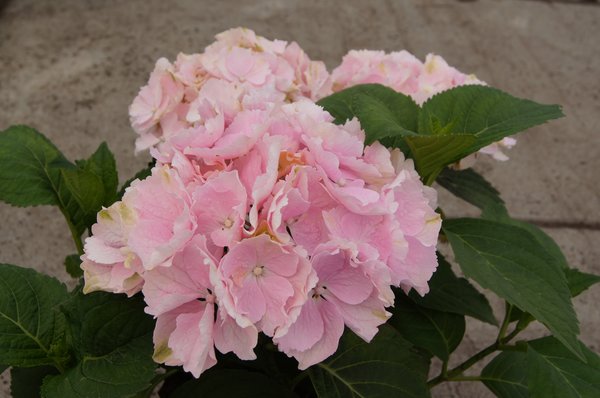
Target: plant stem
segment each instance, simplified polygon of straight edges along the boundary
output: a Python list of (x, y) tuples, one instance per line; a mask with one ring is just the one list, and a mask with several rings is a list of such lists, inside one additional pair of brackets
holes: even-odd
[(515, 347), (505, 345), (524, 329), (527, 325), (517, 325), (513, 331), (505, 337), (504, 335), (509, 324), (509, 322), (511, 307), (507, 302), (507, 310), (498, 337), (495, 342), (481, 350), (473, 356), (451, 370), (444, 369), (443, 366), (441, 373), (436, 377), (427, 382), (428, 387), (431, 388), (445, 381), (468, 381), (479, 380), (479, 377), (463, 376), (462, 373), (481, 360), (498, 350), (503, 349), (515, 349)]
[(445, 381), (450, 381), (448, 380), (454, 379), (460, 375), (466, 370), (490, 354), (494, 352), (498, 349), (499, 344), (497, 341), (480, 351), (470, 358), (453, 369), (448, 371), (445, 376), (442, 374), (429, 381), (427, 383), (430, 388), (435, 386)]

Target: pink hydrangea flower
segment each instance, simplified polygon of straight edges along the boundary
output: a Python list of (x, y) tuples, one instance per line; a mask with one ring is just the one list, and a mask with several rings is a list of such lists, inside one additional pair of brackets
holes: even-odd
[(219, 173), (210, 176), (208, 180), (194, 188), (192, 194), (193, 205), (191, 211), (194, 213), (197, 225), (197, 232), (209, 238), (212, 244), (219, 247), (228, 247), (241, 240), (248, 204), (246, 191), (239, 179), (237, 170)]
[(135, 213), (123, 202), (118, 202), (100, 211), (97, 216), (97, 223), (92, 226), (92, 235), (85, 240), (85, 253), (82, 257), (81, 267), (84, 272), (85, 285), (83, 291), (87, 293), (100, 290), (116, 293), (126, 293), (129, 297), (138, 292), (142, 287), (144, 270), (139, 259), (127, 246), (127, 241), (129, 233), (136, 220)]
[(387, 321), (391, 314), (385, 310), (386, 303), (378, 299), (375, 286), (363, 268), (353, 263), (344, 252), (338, 250), (332, 253), (324, 249), (313, 256), (312, 264), (319, 278), (317, 285), (309, 293), (310, 297), (304, 305), (298, 319), (283, 337), (274, 339), (279, 349), (298, 360), (300, 369), (304, 369), (325, 359), (336, 351), (345, 324), (367, 341), (371, 340), (377, 332), (377, 327)]
[(233, 246), (221, 262), (214, 277), (217, 296), (229, 315), (233, 317), (241, 327), (255, 325), (268, 336), (284, 335), (297, 317), (301, 307), (307, 299), (307, 292), (316, 284), (316, 276), (305, 256), (294, 248), (282, 246), (265, 234), (249, 238)]
[(191, 199), (181, 179), (175, 170), (166, 166), (154, 168), (151, 176), (142, 181), (134, 181), (128, 190), (127, 197), (137, 218), (131, 229), (128, 239), (128, 246), (141, 260), (144, 269), (152, 269), (158, 266), (169, 266), (173, 255), (183, 247), (192, 236), (196, 226), (195, 220), (190, 215)]
[(386, 308), (394, 304), (393, 286), (426, 294), (428, 281), (437, 267), (436, 246), (441, 220), (436, 211), (436, 192), (422, 184), (411, 161), (377, 143), (364, 146), (365, 133), (356, 119), (336, 126), (332, 116), (312, 101), (344, 85), (358, 84), (362, 78), (415, 92), (427, 84), (438, 88), (448, 80), (465, 83), (437, 59), (431, 58), (445, 72), (419, 80), (425, 66), (408, 53), (353, 52), (343, 59), (346, 64), (336, 70), (333, 82), (322, 63), (311, 61), (297, 44), (266, 40), (247, 29), (232, 29), (217, 36), (217, 41), (200, 54), (179, 55), (173, 64), (160, 59), (147, 87), (143, 88), (130, 108), (132, 123), (139, 136), (136, 149), (149, 149), (156, 162), (150, 177), (132, 183), (121, 201), (102, 211), (86, 242), (83, 260), (87, 291), (101, 290), (132, 295), (141, 290), (147, 305), (146, 311), (156, 318), (154, 360), (172, 366), (181, 366), (196, 377), (216, 363), (218, 353), (234, 352), (240, 359), (253, 359), (259, 331), (272, 338), (280, 350), (297, 359), (302, 370), (334, 353), (345, 326), (369, 342), (390, 316)]
[(387, 54), (382, 51), (358, 50), (352, 50), (343, 57), (341, 65), (334, 69), (331, 76), (334, 91), (336, 91), (359, 84), (374, 83), (381, 84), (408, 95), (416, 93), (419, 87), (418, 78), (423, 67), (422, 62), (407, 51), (394, 52)]
[(148, 84), (142, 88), (129, 108), (132, 127), (141, 136), (136, 143), (136, 150), (140, 151), (158, 143), (162, 133), (160, 125), (161, 120), (174, 110), (183, 98), (184, 91), (184, 87), (176, 78), (174, 68), (164, 57), (157, 61), (155, 68), (150, 77)]
[(216, 308), (216, 299), (210, 277), (211, 268), (215, 268), (217, 261), (207, 248), (206, 237), (197, 234), (174, 258), (171, 268), (159, 267), (145, 273), (145, 284), (143, 290), (145, 300), (148, 305), (146, 312), (157, 317), (157, 324), (154, 335), (155, 350), (154, 357), (156, 361), (172, 366), (183, 365), (184, 369), (197, 377), (205, 370), (216, 364), (215, 347), (223, 353), (233, 351), (242, 359), (256, 359), (253, 349), (257, 342), (257, 330), (252, 324), (242, 328), (222, 310)]

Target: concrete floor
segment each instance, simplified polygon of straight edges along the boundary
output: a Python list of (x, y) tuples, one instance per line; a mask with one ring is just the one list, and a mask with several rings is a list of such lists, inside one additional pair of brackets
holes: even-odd
[[(566, 118), (523, 134), (508, 163), (482, 161), (476, 166), (502, 193), (513, 216), (538, 223), (559, 242), (571, 264), (589, 272), (600, 273), (600, 194), (598, 175), (600, 168), (600, 78), (600, 9), (597, 2), (501, 1), (369, 1), (265, 0), (253, 2), (146, 1), (0, 0), (0, 130), (17, 123), (30, 124), (46, 134), (71, 159), (88, 155), (103, 141), (107, 141), (117, 159), (122, 182), (148, 161), (148, 156), (132, 156), (135, 136), (128, 124), (127, 108), (140, 86), (145, 83), (156, 59), (163, 56), (173, 59), (178, 52), (199, 52), (212, 41), (213, 34), (234, 26), (248, 26), (266, 37), (298, 42), (313, 59), (322, 59), (332, 68), (351, 47), (392, 50), (406, 49), (423, 58), (430, 51), (441, 55), (463, 72), (473, 72), (494, 87), (541, 102), (563, 104)], [(17, 209), (0, 203), (0, 261), (32, 267), (65, 280), (61, 259), (75, 251), (59, 211), (48, 207)], [(600, 302), (599, 286), (575, 299), (584, 342), (600, 353), (600, 314), (596, 303)], [(468, 336), (454, 356), (454, 363), (462, 361), (494, 338), (492, 329), (475, 321), (468, 324)], [(435, 388), (434, 397), (488, 397), (492, 395), (479, 384), (458, 383)], [(473, 214), (473, 209), (442, 194), (442, 205), (450, 215)], [(0, 396), (10, 396), (5, 374), (0, 385)], [(494, 303), (499, 314), (503, 309), (499, 302)]]

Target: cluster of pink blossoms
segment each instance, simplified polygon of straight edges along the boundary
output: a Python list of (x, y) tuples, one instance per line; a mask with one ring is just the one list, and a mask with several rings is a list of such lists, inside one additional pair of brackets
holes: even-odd
[(312, 101), (330, 92), (333, 82), (322, 63), (311, 61), (296, 44), (266, 40), (247, 30), (237, 29), (221, 33), (202, 55), (180, 55), (174, 65), (162, 58), (130, 109), (133, 126), (139, 134), (137, 149), (149, 148), (157, 163), (149, 177), (133, 182), (120, 201), (99, 212), (92, 236), (86, 239), (83, 260), (86, 293), (97, 290), (133, 295), (141, 291), (147, 305), (146, 312), (156, 318), (154, 360), (169, 365), (181, 365), (196, 377), (216, 363), (215, 349), (222, 353), (234, 352), (240, 359), (253, 360), (259, 332), (271, 337), (279, 350), (297, 359), (302, 370), (334, 354), (346, 326), (368, 342), (391, 315), (386, 309), (394, 304), (393, 286), (426, 294), (429, 280), (437, 267), (436, 246), (441, 220), (436, 211), (436, 191), (422, 184), (412, 162), (396, 150), (391, 151), (376, 142), (366, 147), (358, 120), (335, 126), (330, 115)]

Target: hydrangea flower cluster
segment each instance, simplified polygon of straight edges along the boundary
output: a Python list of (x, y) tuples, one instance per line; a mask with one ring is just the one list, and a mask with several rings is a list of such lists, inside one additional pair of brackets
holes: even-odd
[(412, 162), (396, 150), (391, 151), (377, 142), (364, 146), (365, 135), (356, 119), (337, 126), (330, 115), (312, 101), (330, 89), (332, 80), (321, 63), (311, 61), (297, 45), (263, 39), (248, 30), (236, 29), (224, 33), (202, 54), (178, 57), (174, 65), (160, 59), (147, 87), (143, 87), (130, 109), (133, 126), (139, 134), (137, 149), (149, 148), (157, 163), (147, 179), (133, 181), (121, 200), (100, 212), (85, 245), (82, 267), (85, 279), (84, 293), (99, 290), (132, 295), (141, 291), (147, 304), (146, 312), (156, 318), (154, 360), (169, 365), (180, 365), (196, 377), (216, 363), (216, 352), (234, 352), (240, 359), (253, 360), (259, 332), (269, 336), (281, 352), (297, 359), (302, 370), (334, 354), (345, 326), (368, 342), (391, 315), (386, 309), (394, 304), (393, 286), (426, 294), (429, 280), (437, 266), (436, 246), (441, 220), (436, 211), (436, 191), (422, 184)]

